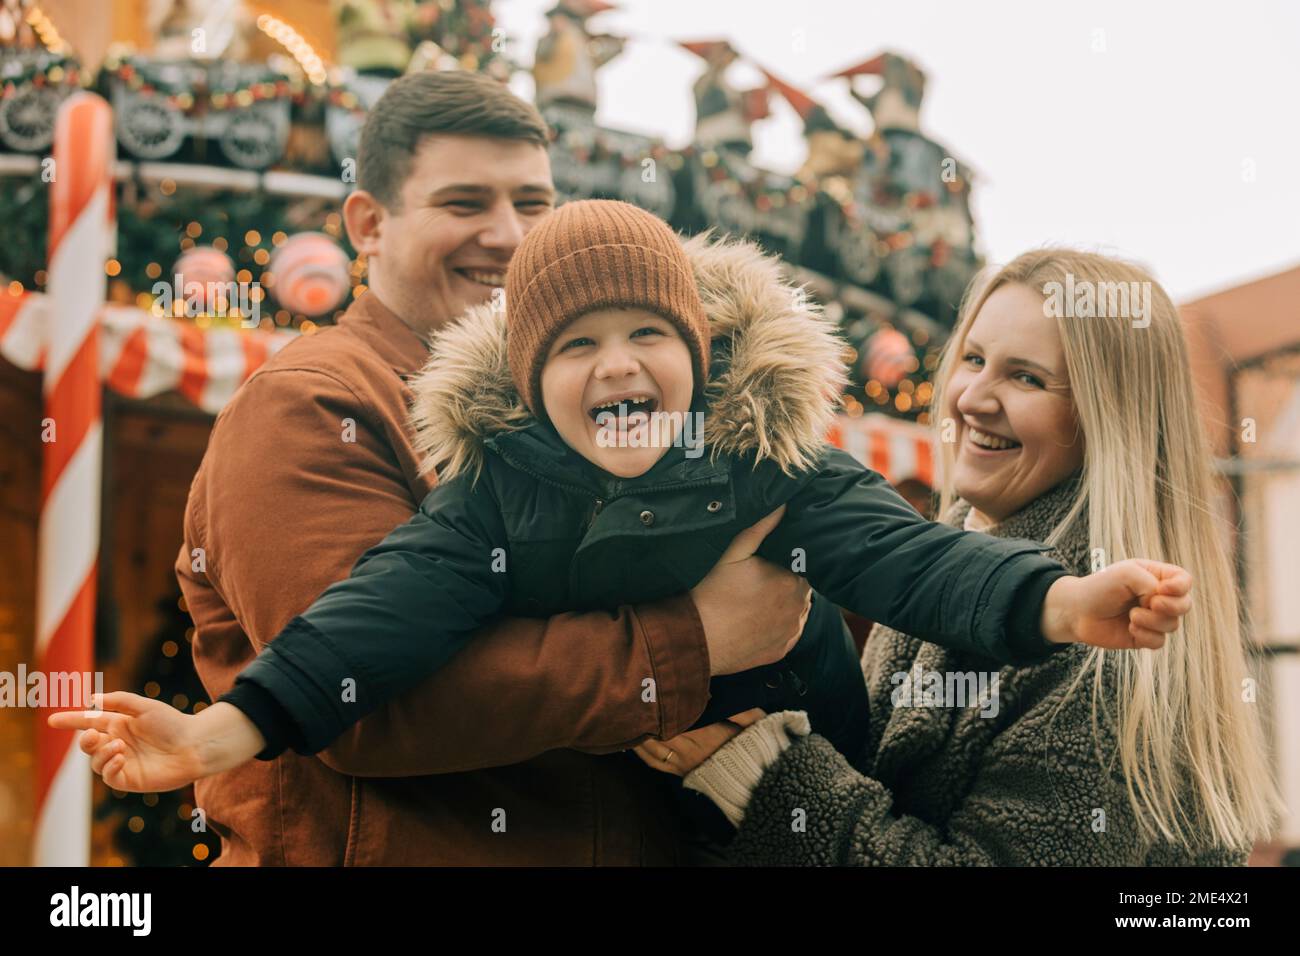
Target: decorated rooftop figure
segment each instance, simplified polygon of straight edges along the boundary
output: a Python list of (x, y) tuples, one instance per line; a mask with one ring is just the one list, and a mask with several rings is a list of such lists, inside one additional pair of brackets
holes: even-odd
[(739, 59), (739, 53), (725, 40), (683, 42), (679, 45), (703, 59), (707, 65), (705, 71), (696, 81), (693, 89), (697, 112), (695, 142), (702, 148), (725, 148), (747, 156), (752, 148), (752, 123), (768, 115), (767, 89), (737, 90), (726, 78), (727, 69)]
[(378, 76), (397, 77), (405, 71), (412, 55), (410, 34), (415, 14), (415, 4), (408, 0), (333, 0), (339, 38), (337, 50), (339, 65), (350, 67), (359, 73)]
[(504, 45), (496, 42), (502, 32), (497, 29), (489, 0), (426, 0), (417, 5), (410, 23), (412, 38), (417, 45), (405, 72), (415, 72), (425, 69), (460, 69), (485, 72), (504, 82), (509, 80), (511, 69), (503, 53)]
[[(849, 79), (851, 94), (869, 110), (877, 130), (901, 129), (916, 132), (920, 131), (919, 114), (924, 94), (926, 75), (911, 61), (894, 53), (885, 52), (832, 75)], [(883, 78), (883, 85), (872, 95), (863, 95), (854, 86), (853, 79), (861, 75), (875, 75)]]
[(803, 182), (814, 183), (831, 176), (851, 176), (857, 174), (863, 159), (865, 145), (862, 139), (835, 121), (822, 104), (791, 84), (764, 70), (770, 88), (776, 90), (790, 105), (803, 121), (804, 135), (808, 145), (808, 155), (795, 177)]
[(245, 62), (251, 58), (251, 40), (257, 31), (253, 17), (242, 0), (148, 0), (147, 13), (150, 32), (155, 38), (150, 54), (157, 60), (222, 60)]
[(0, 0), (0, 44), (30, 49), (38, 46), (40, 42), (32, 26), (27, 20), (31, 0)]
[(536, 87), (536, 102), (539, 109), (560, 104), (593, 116), (597, 103), (596, 71), (620, 53), (625, 45), (625, 38), (591, 33), (585, 23), (591, 16), (617, 8), (603, 0), (561, 0), (548, 14), (548, 31), (538, 43), (533, 70)]

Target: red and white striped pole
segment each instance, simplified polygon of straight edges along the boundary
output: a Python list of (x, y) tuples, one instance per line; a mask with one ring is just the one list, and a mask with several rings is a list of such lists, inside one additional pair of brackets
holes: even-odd
[[(38, 543), (36, 666), (44, 673), (92, 674), (99, 530), (102, 440), (100, 379), (98, 365), (98, 318), (106, 293), (105, 261), (112, 247), (112, 167), (114, 156), (111, 109), (101, 97), (79, 91), (61, 105), (56, 124), (49, 232), (48, 289), (52, 304), (45, 336), (42, 494)], [(42, 709), (37, 724), (36, 828), (34, 838), (34, 863), (47, 866), (85, 866), (90, 860), (91, 780), (88, 759), (75, 745), (75, 732), (48, 728), (45, 719), (50, 710)]]

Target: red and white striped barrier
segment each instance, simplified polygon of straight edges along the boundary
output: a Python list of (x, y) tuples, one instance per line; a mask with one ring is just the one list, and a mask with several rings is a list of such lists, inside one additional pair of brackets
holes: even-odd
[[(299, 337), (297, 332), (216, 328), (201, 330), (191, 322), (157, 316), (136, 307), (109, 305), (99, 309), (99, 372), (104, 385), (121, 395), (143, 399), (174, 390), (205, 411), (216, 414), (254, 371), (283, 346)], [(49, 296), (33, 292), (13, 297), (0, 288), (0, 355), (12, 364), (29, 371), (39, 370), (44, 365), (43, 331), (53, 305)]]
[[(40, 672), (92, 673), (102, 447), (97, 316), (105, 294), (105, 262), (112, 248), (113, 226), (110, 216), (113, 152), (112, 111), (100, 97), (84, 92), (69, 97), (59, 108), (56, 124), (49, 236), (49, 283), (51, 307), (46, 317), (43, 390), (45, 406), (41, 508), (38, 539), (36, 660)], [(38, 714), (34, 863), (49, 866), (75, 866), (88, 864), (91, 811), (91, 780), (88, 759), (75, 745), (75, 733), (48, 728), (44, 709)]]
[(916, 479), (935, 489), (937, 478), (935, 441), (931, 430), (921, 425), (877, 413), (853, 417), (840, 414), (826, 436), (829, 443), (846, 451), (867, 467), (878, 472), (894, 485), (908, 479)]

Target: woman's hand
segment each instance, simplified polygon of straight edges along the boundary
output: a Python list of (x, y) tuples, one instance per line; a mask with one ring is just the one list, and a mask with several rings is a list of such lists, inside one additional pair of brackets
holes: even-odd
[(1159, 649), (1165, 644), (1165, 635), (1176, 630), (1191, 607), (1192, 577), (1180, 566), (1131, 558), (1084, 577), (1062, 577), (1052, 584), (1044, 600), (1041, 625), (1044, 636), (1053, 643), (1078, 642), (1109, 649)]
[(633, 749), (637, 756), (653, 769), (683, 777), (700, 765), (731, 739), (752, 724), (766, 716), (764, 711), (756, 708), (733, 716), (727, 721), (708, 725), (682, 734), (667, 741), (649, 739)]
[(188, 715), (160, 701), (123, 691), (93, 697), (102, 710), (59, 712), (51, 715), (47, 722), (53, 728), (83, 730), (78, 746), (91, 757), (91, 765), (110, 788), (132, 792), (161, 792), (177, 789), (205, 776), (233, 767), (255, 756), (265, 745), (260, 733), (242, 712), (228, 703), (218, 703), (196, 715)]

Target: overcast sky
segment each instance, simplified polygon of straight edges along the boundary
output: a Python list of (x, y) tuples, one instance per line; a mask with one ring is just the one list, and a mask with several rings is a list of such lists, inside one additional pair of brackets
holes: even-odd
[[(676, 147), (690, 141), (695, 120), (691, 87), (703, 64), (672, 40), (728, 38), (742, 53), (821, 100), (843, 125), (865, 133), (871, 122), (841, 81), (824, 81), (826, 75), (887, 48), (911, 57), (928, 75), (921, 119), (925, 132), (976, 170), (975, 209), (982, 250), (995, 263), (1044, 242), (1064, 242), (1134, 258), (1150, 266), (1179, 301), (1300, 264), (1300, 3), (1277, 0), (1222, 2), (958, 2), (946, 0), (623, 0), (619, 9), (591, 19), (592, 28), (633, 38), (622, 55), (599, 72), (601, 124), (660, 136)], [(800, 121), (782, 102), (755, 129), (755, 163), (774, 170), (792, 172), (805, 156)], [(493, 9), (517, 59), (529, 63), (553, 0), (496, 0)], [(738, 86), (758, 85), (760, 77), (739, 64), (731, 75)]]

